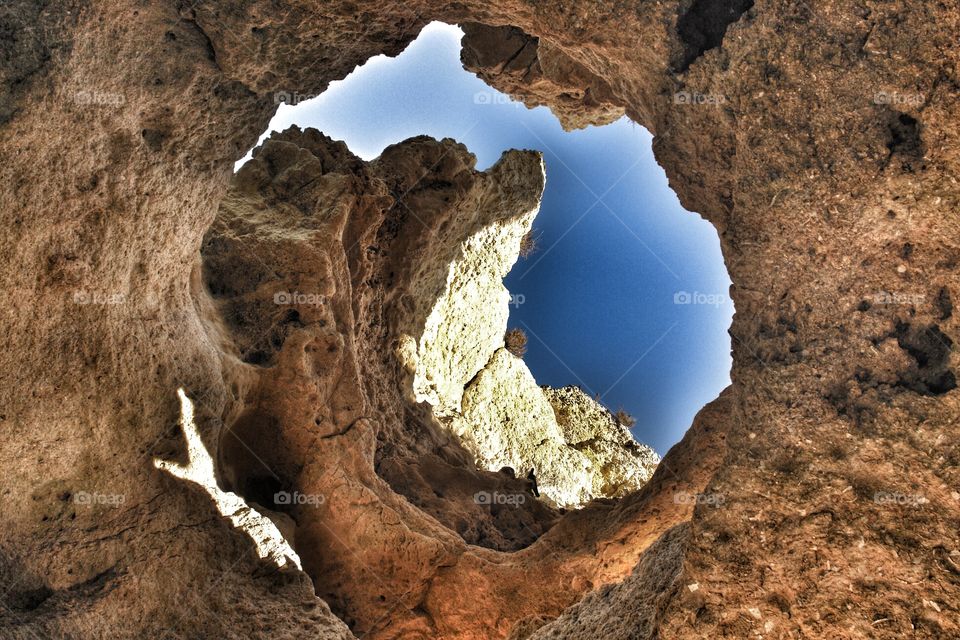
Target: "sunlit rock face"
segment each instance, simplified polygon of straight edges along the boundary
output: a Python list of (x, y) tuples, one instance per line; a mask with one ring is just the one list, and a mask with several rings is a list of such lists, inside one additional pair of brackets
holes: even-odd
[(413, 388), (416, 400), (429, 402), (438, 416), (447, 417), (461, 413), (461, 401), (465, 387), (488, 362), (495, 351), (502, 346), (508, 318), (510, 296), (502, 281), (516, 261), (523, 236), (528, 232), (537, 213), (543, 185), (542, 161), (531, 156), (529, 162), (540, 162), (541, 173), (529, 170), (523, 173), (531, 178), (531, 182), (514, 187), (529, 192), (529, 200), (537, 200), (533, 209), (510, 210), (511, 202), (492, 197), (480, 205), (493, 211), (479, 211), (478, 219), (488, 223), (460, 244), (458, 255), (448, 267), (443, 289), (426, 319), (422, 334), (416, 338), (416, 360), (405, 363), (415, 371)]
[[(420, 336), (399, 335), (397, 356), (411, 373), (414, 401), (428, 403), (441, 423), (455, 435), (481, 468), (493, 471), (508, 467), (523, 478), (532, 470), (542, 495), (550, 504), (564, 508), (580, 506), (593, 498), (618, 496), (640, 488), (652, 473), (658, 459), (652, 450), (635, 442), (601, 406), (581, 394), (568, 390), (541, 390), (524, 362), (503, 348), (511, 298), (502, 281), (519, 257), (521, 239), (528, 233), (536, 215), (543, 186), (542, 160), (539, 175), (530, 165), (540, 159), (521, 154), (528, 166), (509, 175), (498, 172), (507, 188), (499, 190), (498, 197), (478, 200), (476, 211), (461, 215), (481, 226), (451, 250), (437, 248), (435, 256), (455, 256), (449, 266), (437, 265), (435, 271), (446, 274), (439, 290), (428, 286), (411, 291), (434, 300), (413, 299), (413, 309), (431, 308), (425, 320), (411, 325), (423, 328)], [(426, 269), (421, 266), (421, 281), (429, 283), (436, 278), (425, 277)], [(557, 415), (563, 415), (563, 428), (558, 424)]]
[(470, 452), (474, 452), (479, 465), (492, 470), (508, 467), (523, 475), (534, 469), (540, 493), (550, 502), (561, 507), (578, 507), (595, 498), (618, 497), (639, 489), (650, 479), (659, 461), (657, 454), (647, 446), (636, 442), (627, 430), (618, 424), (608, 410), (575, 387), (556, 389), (538, 386), (522, 360), (503, 348), (496, 351), (488, 364), (478, 373), (463, 394), (461, 415), (448, 422)]
[(487, 365), (477, 373), (463, 394), (461, 414), (446, 422), (476, 459), (481, 467), (493, 470), (508, 467), (523, 475), (534, 469), (540, 491), (547, 500), (560, 507), (579, 507), (593, 498), (616, 497), (638, 489), (650, 478), (660, 459), (652, 449), (635, 441), (630, 434), (617, 423), (606, 409), (575, 388), (553, 389), (539, 387), (524, 362), (503, 347), (496, 351)]
[(486, 367), (479, 372), (464, 394), (462, 418), (453, 421), (454, 429), (465, 442), (468, 449), (475, 452), (480, 465), (491, 470), (509, 466), (524, 476), (533, 468), (542, 494), (560, 507), (578, 506), (590, 498), (592, 468), (589, 459), (566, 442), (555, 420), (552, 408), (523, 361), (502, 348), (498, 350)]
[(183, 430), (189, 456), (188, 464), (183, 465), (163, 460), (155, 460), (154, 465), (181, 480), (201, 487), (210, 497), (220, 514), (227, 518), (233, 526), (252, 538), (259, 557), (281, 569), (302, 569), (299, 558), (274, 522), (234, 493), (226, 492), (219, 488), (216, 477), (214, 463), (204, 446), (195, 423), (193, 403), (180, 388), (177, 392), (181, 408), (180, 426)]
[(530, 108), (548, 104), (565, 130), (580, 129), (590, 125), (601, 125), (611, 123), (624, 115), (624, 107), (615, 100), (609, 84), (593, 72), (589, 67), (569, 56), (560, 48), (511, 26), (493, 27), (476, 23), (465, 23), (461, 57), (464, 67), (504, 93), (524, 102)]
[(543, 386), (543, 392), (553, 409), (563, 438), (569, 446), (581, 452), (589, 459), (592, 471), (589, 492), (594, 497), (619, 497), (638, 489), (649, 480), (660, 461), (659, 456), (650, 447), (636, 441), (625, 426), (620, 425), (608, 409), (577, 387), (570, 386), (557, 389)]

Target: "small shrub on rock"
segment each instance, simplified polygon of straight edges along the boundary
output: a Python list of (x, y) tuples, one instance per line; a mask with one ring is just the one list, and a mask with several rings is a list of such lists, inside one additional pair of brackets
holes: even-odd
[(518, 328), (510, 328), (505, 334), (505, 347), (510, 353), (519, 358), (522, 358), (526, 352), (528, 339), (526, 333), (522, 330)]
[(521, 238), (519, 254), (522, 258), (527, 258), (535, 252), (538, 248), (538, 239), (534, 234), (532, 229)]
[(614, 417), (619, 424), (627, 428), (633, 427), (636, 423), (636, 419), (622, 408), (620, 408), (615, 412)]

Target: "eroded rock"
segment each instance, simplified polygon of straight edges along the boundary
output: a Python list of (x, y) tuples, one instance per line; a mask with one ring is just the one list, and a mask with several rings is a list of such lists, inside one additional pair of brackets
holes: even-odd
[[(418, 281), (431, 284), (421, 289), (410, 288), (405, 304), (416, 311), (404, 328), (417, 334), (402, 333), (391, 340), (399, 345), (397, 355), (411, 377), (413, 401), (428, 403), (441, 423), (454, 434), (480, 467), (493, 472), (508, 466), (523, 477), (533, 470), (543, 497), (556, 506), (565, 508), (581, 506), (593, 498), (618, 496), (641, 487), (653, 471), (658, 457), (619, 428), (605, 409), (572, 391), (541, 391), (523, 360), (511, 354), (503, 345), (511, 298), (502, 281), (519, 257), (521, 240), (531, 229), (543, 187), (542, 160), (520, 155), (528, 166), (501, 161), (494, 175), (508, 188), (498, 191), (498, 197), (477, 200), (476, 211), (460, 211), (461, 221), (472, 221), (473, 230), (461, 222), (459, 227), (470, 234), (458, 243), (449, 233), (431, 241), (433, 260), (419, 267)], [(643, 467), (635, 462), (641, 449), (651, 456)], [(564, 428), (559, 427), (555, 413), (564, 415)], [(453, 258), (448, 266), (438, 260), (445, 256)], [(539, 175), (531, 166), (539, 160), (541, 169)]]
[(624, 115), (623, 106), (617, 102), (608, 84), (585, 65), (567, 55), (560, 47), (527, 34), (513, 26), (493, 27), (475, 23), (463, 23), (464, 34), (461, 57), (464, 67), (500, 91), (524, 102), (528, 108), (548, 105), (566, 130), (580, 129), (590, 125), (610, 124)]
[[(960, 244), (957, 233), (960, 101), (955, 76), (960, 17), (952, 7), (927, 2), (843, 3), (727, 3), (722, 29), (700, 24), (707, 3), (286, 3), (243, 3), (63, 3), (41, 9), (20, 1), (0, 13), (0, 184), (4, 340), (0, 370), (0, 461), (6, 471), (0, 504), (0, 572), (6, 585), (0, 627), (15, 637), (350, 637), (507, 637), (536, 631), (572, 638), (609, 619), (608, 637), (957, 637), (958, 391), (948, 382), (957, 369)], [(582, 87), (547, 72), (548, 85), (524, 89), (525, 70), (506, 65), (499, 45), (479, 68), (489, 82), (533, 103), (553, 103), (571, 126), (594, 120), (599, 110), (578, 104), (599, 78), (609, 89), (609, 103), (655, 133), (654, 151), (683, 204), (716, 224), (733, 286), (733, 387), (705, 409), (640, 492), (566, 513), (481, 509), (471, 497), (479, 490), (522, 491), (519, 481), (475, 468), (469, 454), (397, 389), (411, 389), (387, 335), (417, 335), (430, 310), (408, 307), (428, 285), (439, 292), (454, 255), (435, 258), (429, 228), (464, 240), (463, 211), (438, 205), (485, 189), (456, 143), (417, 142), (386, 152), (369, 172), (342, 165), (326, 141), (299, 157), (296, 170), (231, 204), (231, 168), (267, 126), (279, 92), (315, 94), (375, 54), (395, 55), (432, 19), (515, 28), (544, 52), (553, 47), (590, 74)], [(312, 579), (266, 574), (251, 541), (219, 516), (205, 492), (187, 489), (151, 465), (154, 458), (185, 461), (175, 391), (180, 386), (196, 399), (199, 436), (236, 492), (268, 494), (272, 483), (327, 495), (323, 508), (297, 507), (297, 551)], [(652, 542), (687, 522), (675, 587), (652, 595), (644, 575), (562, 614), (587, 593), (627, 579)], [(333, 303), (293, 317), (269, 300), (300, 285), (316, 286)], [(122, 505), (78, 503), (80, 495), (123, 496)], [(213, 269), (226, 288), (206, 290), (201, 272)], [(197, 259), (205, 234), (224, 243)], [(725, 499), (698, 505), (700, 494)]]
[(580, 506), (591, 498), (593, 467), (588, 457), (567, 443), (555, 419), (551, 405), (522, 360), (501, 347), (493, 356), (489, 364), (479, 372), (464, 394), (462, 418), (453, 421), (453, 429), (465, 442), (466, 448), (476, 454), (479, 466), (493, 470), (509, 466), (525, 477), (529, 469), (534, 469), (540, 492), (560, 507)]
[(567, 444), (584, 453), (590, 461), (592, 469), (591, 497), (620, 497), (641, 488), (651, 477), (660, 461), (659, 456), (648, 446), (636, 441), (627, 429), (619, 423), (607, 409), (577, 387), (570, 386), (559, 389), (542, 388), (555, 413), (557, 423)]

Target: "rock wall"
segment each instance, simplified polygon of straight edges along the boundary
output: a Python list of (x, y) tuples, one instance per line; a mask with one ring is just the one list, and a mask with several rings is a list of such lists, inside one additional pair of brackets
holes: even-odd
[[(0, 503), (1, 630), (10, 637), (515, 637), (595, 634), (608, 619), (608, 637), (727, 637), (936, 638), (957, 636), (960, 513), (957, 373), (960, 134), (956, 6), (931, 2), (823, 2), (463, 3), (272, 2), (67, 2), (42, 5), (16, 0), (0, 10), (0, 227), (5, 246), (0, 383), (0, 461), (6, 470)], [(429, 235), (410, 212), (435, 212), (429, 228), (456, 227), (463, 210), (442, 206), (486, 189), (454, 142), (413, 141), (366, 170), (328, 141), (300, 140), (240, 183), (258, 197), (230, 202), (231, 166), (256, 140), (276, 108), (277, 92), (315, 94), (374, 54), (395, 55), (431, 19), (509, 28), (546, 69), (551, 50), (562, 52), (582, 85), (577, 93), (552, 71), (530, 72), (530, 89), (496, 46), (476, 43), (468, 63), (488, 81), (530, 101), (555, 104), (569, 127), (610, 115), (587, 101), (587, 89), (655, 133), (654, 150), (683, 204), (716, 224), (733, 286), (733, 386), (705, 410), (643, 488), (615, 502), (599, 501), (564, 515), (528, 503), (514, 510), (481, 509), (471, 497), (478, 491), (523, 492), (522, 482), (476, 468), (467, 452), (397, 389), (408, 374), (384, 340), (417, 313), (401, 296), (433, 261)], [(291, 505), (304, 573), (273, 571), (203, 491), (157, 470), (152, 461), (187, 462), (176, 391), (182, 386), (194, 402), (198, 436), (216, 461), (222, 487), (258, 504), (281, 490), (324, 495), (324, 503)], [(274, 294), (319, 293), (329, 302), (288, 315)]]
[(541, 494), (560, 507), (579, 506), (589, 499), (592, 472), (590, 460), (565, 441), (553, 415), (553, 409), (522, 360), (501, 347), (466, 390), (463, 402), (463, 418), (454, 422), (454, 431), (467, 443), (467, 448), (476, 452), (479, 466), (490, 469), (508, 467), (523, 475), (531, 469), (535, 470)]
[(615, 121), (624, 115), (624, 107), (616, 99), (608, 83), (593, 72), (591, 68), (565, 53), (561, 47), (527, 34), (513, 26), (494, 27), (468, 22), (461, 25), (464, 32), (461, 57), (464, 67), (502, 92), (524, 101), (528, 107), (549, 106), (565, 130), (579, 129), (591, 125), (604, 125)]
[[(529, 231), (537, 213), (544, 180), (541, 160), (539, 176), (532, 167), (511, 175), (504, 171), (496, 172), (501, 185), (496, 198), (477, 198), (475, 211), (460, 211), (456, 219), (474, 224), (463, 240), (446, 233), (450, 248), (436, 238), (432, 244), (434, 261), (420, 265), (403, 302), (415, 311), (401, 323), (399, 335), (388, 337), (388, 344), (398, 343), (398, 357), (412, 379), (412, 401), (429, 403), (433, 414), (472, 456), (478, 467), (494, 472), (507, 467), (523, 476), (535, 469), (539, 491), (549, 503), (560, 508), (579, 507), (595, 497), (612, 497), (643, 486), (659, 459), (649, 447), (638, 444), (615, 423), (609, 412), (579, 393), (541, 390), (523, 361), (503, 347), (508, 320), (510, 295), (502, 281), (519, 257), (521, 240)], [(416, 218), (432, 217), (420, 210)], [(565, 416), (562, 429), (556, 414)], [(447, 266), (441, 260), (454, 256)]]
[[(543, 184), (542, 162), (536, 153), (511, 151), (486, 173), (473, 170), (474, 157), (454, 141), (417, 138), (390, 147), (377, 160), (366, 164), (316, 130), (294, 128), (271, 136), (239, 171), (202, 248), (204, 283), (223, 319), (222, 336), (235, 337), (231, 351), (251, 380), (249, 410), (221, 434), (220, 461), (226, 488), (296, 523), (291, 539), (317, 589), (356, 633), (412, 633), (426, 625), (453, 625), (432, 600), (450, 584), (481, 572), (492, 582), (499, 571), (488, 556), (473, 557), (465, 543), (502, 551), (573, 543), (567, 531), (557, 542), (538, 543), (559, 521), (555, 506), (577, 506), (603, 494), (610, 481), (628, 477), (636, 490), (649, 478), (652, 468), (637, 473), (635, 451), (641, 451), (598, 404), (563, 390), (551, 397), (563, 413), (567, 433), (605, 438), (608, 448), (582, 453), (585, 442), (566, 440), (546, 392), (537, 386), (525, 364), (502, 347), (508, 297), (501, 280), (518, 256), (520, 238), (529, 230)], [(585, 561), (586, 548), (581, 544), (526, 567), (525, 571), (561, 576)], [(536, 500), (524, 478), (496, 472), (511, 463), (521, 470), (535, 464), (546, 503)], [(389, 612), (400, 597), (413, 615), (390, 618), (388, 630), (366, 626)], [(405, 532), (382, 527), (401, 518), (417, 528)], [(370, 567), (388, 563), (396, 575), (388, 581)], [(478, 633), (500, 633), (487, 621), (479, 620)], [(488, 587), (495, 593), (512, 588), (508, 581)], [(278, 502), (277, 494), (304, 498)], [(484, 611), (483, 600), (469, 606)]]
[(638, 489), (650, 478), (660, 458), (649, 447), (636, 442), (628, 432), (617, 424), (608, 411), (578, 390), (540, 388), (521, 359), (501, 347), (465, 390), (462, 402), (462, 414), (451, 421), (451, 428), (474, 455), (479, 466), (491, 470), (507, 467), (525, 475), (527, 470), (534, 469), (539, 490), (547, 500), (559, 507), (580, 507), (594, 498), (617, 497)]
[(541, 387), (553, 410), (564, 441), (588, 457), (593, 470), (590, 487), (591, 497), (621, 497), (640, 488), (649, 480), (660, 460), (659, 456), (648, 446), (636, 441), (625, 426), (621, 425), (607, 409), (577, 387), (570, 386), (558, 389)]

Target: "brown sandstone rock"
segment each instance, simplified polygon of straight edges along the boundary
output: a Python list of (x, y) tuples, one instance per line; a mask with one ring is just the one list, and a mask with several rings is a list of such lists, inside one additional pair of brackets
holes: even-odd
[[(610, 618), (609, 637), (714, 637), (947, 638), (957, 636), (960, 477), (956, 448), (960, 402), (956, 385), (960, 248), (956, 6), (926, 2), (720, 3), (720, 16), (705, 2), (596, 3), (262, 2), (8, 4), (0, 10), (0, 213), (3, 217), (3, 358), (0, 370), (0, 461), (6, 469), (0, 497), (0, 633), (7, 637), (350, 637), (523, 637), (543, 625), (546, 638), (593, 634)], [(252, 145), (275, 109), (275, 92), (316, 93), (373, 55), (398, 53), (429, 19), (520, 29), (511, 38), (535, 42), (542, 77), (503, 64), (502, 50), (475, 49), (478, 72), (529, 103), (553, 102), (569, 127), (620, 108), (655, 134), (655, 151), (684, 205), (716, 224), (733, 285), (733, 386), (709, 406), (640, 492), (562, 515), (545, 508), (504, 515), (484, 514), (470, 498), (477, 490), (518, 490), (519, 481), (473, 468), (467, 455), (397, 390), (405, 373), (383, 342), (401, 319), (382, 310), (405, 308), (399, 283), (418, 283), (431, 243), (407, 208), (458, 235), (459, 210), (438, 204), (484, 190), (465, 152), (452, 142), (414, 141), (365, 168), (335, 143), (301, 136), (273, 167), (236, 179), (244, 198), (228, 193), (232, 164)], [(296, 505), (296, 546), (313, 585), (302, 574), (273, 571), (256, 556), (253, 542), (218, 514), (208, 496), (155, 469), (153, 459), (187, 462), (175, 391), (180, 386), (195, 400), (199, 433), (218, 463), (221, 484), (257, 503), (279, 487), (324, 494), (322, 507)], [(331, 302), (291, 318), (271, 296), (309, 288)], [(412, 190), (427, 169), (446, 182)], [(689, 495), (723, 495), (723, 505), (691, 503)], [(232, 208), (237, 227), (213, 219)]]

